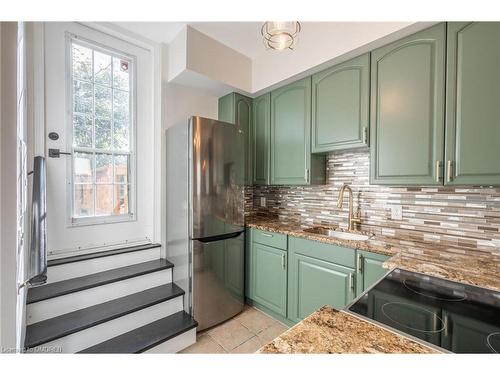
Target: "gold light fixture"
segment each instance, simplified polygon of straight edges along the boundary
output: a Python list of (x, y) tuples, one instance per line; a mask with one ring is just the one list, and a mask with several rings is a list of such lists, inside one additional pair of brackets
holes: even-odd
[(263, 37), (263, 41), (267, 48), (281, 51), (287, 49), (293, 49), (297, 41), (298, 34), (301, 30), (301, 24), (296, 21), (274, 22), (266, 21), (261, 28), (261, 33)]

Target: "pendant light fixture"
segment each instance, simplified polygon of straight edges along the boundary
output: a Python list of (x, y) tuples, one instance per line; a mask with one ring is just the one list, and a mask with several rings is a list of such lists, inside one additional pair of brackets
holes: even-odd
[(284, 21), (286, 22), (266, 21), (261, 28), (261, 33), (263, 37), (263, 41), (267, 48), (281, 51), (287, 49), (293, 49), (297, 41), (298, 34), (301, 30), (301, 24), (296, 21)]

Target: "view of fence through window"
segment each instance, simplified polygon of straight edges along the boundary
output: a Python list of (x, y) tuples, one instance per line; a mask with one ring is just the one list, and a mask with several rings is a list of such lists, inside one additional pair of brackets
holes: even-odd
[(73, 150), (73, 219), (88, 217), (130, 214), (131, 210), (129, 199), (131, 188), (131, 146), (132, 142), (131, 112), (130, 108), (132, 103), (131, 86), (132, 61), (92, 46), (72, 40), (71, 47), (72, 110)]

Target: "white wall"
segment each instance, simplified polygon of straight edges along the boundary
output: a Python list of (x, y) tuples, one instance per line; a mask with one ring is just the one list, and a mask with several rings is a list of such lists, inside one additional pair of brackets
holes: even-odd
[(17, 213), (16, 206), (17, 185), (16, 176), (16, 125), (16, 68), (17, 24), (13, 22), (1, 22), (0, 27), (0, 80), (1, 85), (0, 96), (1, 100), (0, 123), (0, 221), (0, 278), (0, 306), (1, 310), (0, 321), (0, 348), (16, 348), (16, 301), (17, 297), (16, 288), (16, 217)]

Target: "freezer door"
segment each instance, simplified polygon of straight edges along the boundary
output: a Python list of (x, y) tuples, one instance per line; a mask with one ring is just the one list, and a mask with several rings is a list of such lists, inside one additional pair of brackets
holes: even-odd
[(191, 213), (190, 222), (190, 239), (196, 239), (210, 237), (242, 230), (244, 225), (244, 187), (245, 165), (244, 135), (240, 128), (236, 125), (199, 117), (191, 117), (190, 122), (190, 198)]
[(194, 317), (199, 324), (198, 331), (206, 329), (233, 317), (243, 309), (244, 301), (244, 232), (236, 233), (236, 237), (223, 240), (210, 242), (192, 241), (193, 255), (193, 309)]

